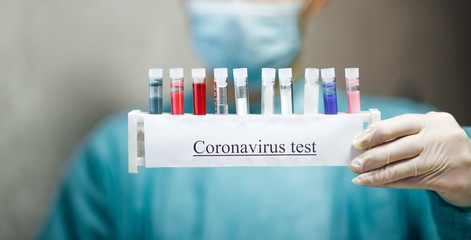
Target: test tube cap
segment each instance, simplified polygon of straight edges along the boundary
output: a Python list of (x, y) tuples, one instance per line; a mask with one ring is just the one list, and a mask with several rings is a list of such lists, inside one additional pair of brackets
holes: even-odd
[(247, 78), (248, 74), (247, 73), (247, 68), (235, 68), (237, 69), (233, 69), (233, 72), (234, 78)]
[(215, 68), (214, 71), (214, 77), (217, 78), (226, 78), (228, 77), (228, 73), (227, 68)]
[(170, 78), (174, 79), (175, 78), (182, 78), (184, 77), (184, 73), (183, 68), (170, 68), (169, 70), (169, 74)]
[(306, 68), (305, 71), (305, 79), (318, 79), (319, 77), (319, 69), (317, 68)]
[(354, 79), (359, 78), (359, 68), (345, 68), (345, 77), (348, 79)]
[(192, 77), (195, 78), (195, 77), (198, 78), (205, 78), (206, 76), (205, 68), (195, 68), (193, 69), (192, 70)]
[(236, 68), (238, 69), (233, 69), (234, 83), (234, 85), (239, 86), (243, 86), (247, 84), (247, 68)]
[(276, 69), (274, 68), (262, 68), (262, 78), (275, 78), (276, 76)]
[(290, 68), (282, 68), (278, 69), (278, 74), (280, 79), (288, 78), (292, 78), (292, 69)]
[(163, 70), (160, 68), (150, 68), (149, 71), (149, 78), (156, 79), (163, 78)]
[(323, 68), (325, 69), (321, 69), (321, 75), (323, 79), (326, 78), (335, 78), (335, 68)]

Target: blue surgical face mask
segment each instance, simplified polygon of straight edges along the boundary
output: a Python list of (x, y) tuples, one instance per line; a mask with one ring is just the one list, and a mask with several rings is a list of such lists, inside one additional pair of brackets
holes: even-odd
[(220, 67), (235, 68), (248, 67), (249, 81), (260, 81), (261, 68), (266, 67), (276, 68), (287, 67), (292, 63), (300, 51), (302, 44), (299, 23), (301, 4), (297, 2), (269, 3), (238, 1), (215, 1), (189, 0), (187, 4), (187, 9), (190, 20), (190, 29), (191, 41), (196, 52), (208, 66), (213, 68)]

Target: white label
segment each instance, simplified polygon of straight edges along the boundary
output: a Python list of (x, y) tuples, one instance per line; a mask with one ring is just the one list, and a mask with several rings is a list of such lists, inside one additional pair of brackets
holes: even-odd
[(171, 115), (167, 114), (159, 115), (148, 115), (144, 115), (145, 167), (216, 167), (239, 166), (346, 166), (360, 152), (352, 147), (352, 138), (363, 130), (363, 114), (315, 115), (248, 115), (244, 116), (236, 115)]

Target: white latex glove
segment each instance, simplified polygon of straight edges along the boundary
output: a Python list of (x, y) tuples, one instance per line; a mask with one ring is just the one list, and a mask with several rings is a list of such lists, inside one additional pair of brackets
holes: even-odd
[(366, 186), (389, 188), (427, 189), (436, 191), (444, 200), (458, 207), (471, 207), (471, 141), (452, 115), (445, 113), (438, 113), (432, 112), (427, 114), (407, 114), (372, 124), (369, 128), (355, 137), (352, 143), (356, 149), (368, 149), (351, 161), (350, 167), (351, 171), (360, 174), (351, 181), (356, 184)]

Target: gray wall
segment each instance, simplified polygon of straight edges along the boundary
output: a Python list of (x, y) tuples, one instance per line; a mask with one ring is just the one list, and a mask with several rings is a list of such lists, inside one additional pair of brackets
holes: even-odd
[[(152, 66), (170, 67), (182, 66), (188, 69), (200, 65), (187, 46), (183, 15), (178, 1), (155, 0), (151, 1), (62, 1), (0, 0), (0, 218), (0, 239), (23, 239), (31, 236), (44, 214), (59, 175), (75, 145), (100, 119), (122, 108), (147, 102), (147, 69)], [(469, 75), (466, 70), (471, 56), (469, 31), (470, 27), (469, 6), (457, 1), (421, 0), (354, 1), (336, 0), (312, 22), (307, 25), (305, 49), (298, 62), (298, 66), (338, 67), (359, 66), (361, 70), (362, 89), (364, 93), (408, 96), (418, 100), (428, 102), (455, 115), (461, 124), (471, 125), (471, 101)]]

